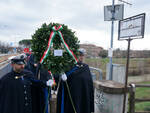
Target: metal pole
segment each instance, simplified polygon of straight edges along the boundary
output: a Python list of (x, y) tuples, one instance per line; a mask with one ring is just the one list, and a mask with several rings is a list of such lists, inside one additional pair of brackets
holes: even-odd
[[(115, 5), (115, 0), (112, 0), (112, 18), (111, 31), (111, 43), (110, 48), (112, 51), (113, 45), (113, 39), (114, 25), (114, 16), (115, 10), (114, 3)], [(112, 80), (113, 76), (112, 78), (113, 75), (112, 74), (112, 56), (110, 56), (109, 61), (109, 80)]]
[(128, 41), (128, 45), (127, 56), (127, 60), (126, 67), (126, 71), (125, 84), (125, 90), (124, 95), (123, 108), (123, 113), (125, 113), (126, 103), (126, 94), (127, 88), (128, 78), (128, 74), (129, 62), (130, 58), (129, 60), (130, 56), (129, 58), (130, 54), (130, 43), (132, 39), (129, 38), (127, 41)]

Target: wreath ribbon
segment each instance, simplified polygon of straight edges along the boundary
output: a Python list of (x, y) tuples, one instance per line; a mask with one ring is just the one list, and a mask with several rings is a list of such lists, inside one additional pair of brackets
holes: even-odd
[(69, 47), (65, 41), (61, 32), (61, 30), (64, 28), (60, 25), (59, 27), (54, 26), (52, 27), (52, 31), (50, 35), (49, 41), (48, 42), (48, 46), (43, 55), (40, 61), (41, 65), (42, 64), (48, 55), (48, 51), (49, 52), (51, 47), (52, 47), (53, 40), (56, 34), (58, 34), (61, 39), (62, 42), (64, 46), (68, 53), (72, 56), (76, 63), (78, 62), (78, 60), (76, 56), (75, 56), (73, 52)]

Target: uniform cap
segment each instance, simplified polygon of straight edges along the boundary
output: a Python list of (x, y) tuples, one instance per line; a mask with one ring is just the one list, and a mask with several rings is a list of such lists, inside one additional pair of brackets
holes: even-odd
[(11, 63), (17, 64), (22, 65), (20, 64), (25, 64), (25, 60), (26, 56), (24, 55), (20, 55), (18, 56), (17, 56), (11, 59)]
[(86, 51), (84, 48), (80, 48), (79, 51), (80, 56), (81, 55), (85, 55)]

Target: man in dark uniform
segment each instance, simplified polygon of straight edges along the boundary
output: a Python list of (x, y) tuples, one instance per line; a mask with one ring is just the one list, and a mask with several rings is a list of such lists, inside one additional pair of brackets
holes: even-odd
[[(79, 61), (76, 66), (71, 69), (70, 71), (65, 74), (62, 75), (62, 80), (60, 84), (59, 91), (58, 89), (57, 104), (57, 113), (93, 113), (94, 111), (94, 92), (93, 83), (91, 75), (89, 68), (90, 67), (86, 64), (82, 63), (83, 59), (84, 58), (79, 59)], [(84, 56), (85, 52), (83, 54), (83, 51), (79, 51), (79, 55), (80, 53), (81, 57)], [(69, 90), (68, 92), (68, 88), (69, 86)], [(66, 83), (67, 80), (67, 84)], [(68, 86), (66, 85), (68, 84)]]
[(27, 53), (26, 53), (27, 59), (27, 64), (25, 68), (26, 69), (30, 71), (35, 75), (36, 75), (36, 72), (38, 64), (35, 62), (35, 57), (32, 52), (31, 54)]
[(45, 105), (45, 96), (43, 90), (44, 88), (48, 86), (52, 86), (53, 82), (52, 80), (48, 80), (47, 82), (43, 82), (36, 79), (35, 78), (31, 72), (29, 71), (24, 70), (25, 65), (24, 56), (22, 55), (12, 59), (11, 62), (12, 68), (13, 68), (11, 72), (3, 76), (0, 80), (0, 113), (44, 113)]

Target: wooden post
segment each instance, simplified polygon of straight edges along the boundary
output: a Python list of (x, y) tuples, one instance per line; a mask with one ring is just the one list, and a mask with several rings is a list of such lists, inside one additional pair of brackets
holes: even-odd
[[(128, 72), (129, 68), (128, 70), (129, 66), (130, 54), (130, 43), (132, 39), (128, 38), (130, 39), (127, 39), (128, 43), (127, 56), (126, 70), (125, 84), (125, 92), (126, 92), (128, 83)], [(123, 113), (125, 113), (126, 105), (126, 93), (125, 94), (124, 92), (124, 96), (123, 107)]]

